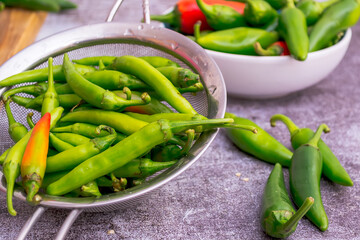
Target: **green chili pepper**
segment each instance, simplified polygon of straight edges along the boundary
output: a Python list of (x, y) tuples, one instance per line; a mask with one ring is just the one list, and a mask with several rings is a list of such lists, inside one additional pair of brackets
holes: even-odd
[[(21, 106), (26, 107), (30, 102), (34, 100), (33, 98), (30, 98), (18, 96), (15, 95), (11, 97), (12, 101), (16, 103)], [(37, 106), (33, 106), (35, 107), (31, 109), (33, 109), (40, 112), (41, 111), (41, 107)]]
[(330, 6), (321, 16), (317, 23), (314, 25), (309, 37), (310, 41), (309, 51), (312, 52), (322, 49), (327, 46), (330, 41), (340, 32), (356, 24), (360, 16), (360, 5), (359, 1), (355, 0), (342, 0)]
[[(97, 184), (96, 181), (90, 181), (90, 182), (81, 186), (80, 189), (79, 189), (75, 191), (75, 194), (77, 193), (80, 195), (78, 196), (87, 197), (99, 197), (103, 195), (100, 192)], [(73, 196), (75, 197), (77, 195)]]
[(340, 1), (338, 0), (329, 0), (321, 2), (320, 2), (313, 0), (300, 0), (296, 5), (297, 8), (301, 10), (304, 14), (306, 18), (307, 25), (310, 26), (316, 23), (320, 17), (324, 10), (336, 2)]
[(222, 30), (229, 29), (242, 26), (246, 26), (246, 25), (243, 14), (242, 14), (231, 7), (219, 4), (211, 5), (206, 4), (203, 0), (196, 0), (197, 4), (201, 10), (204, 14), (209, 25), (209, 26), (215, 30)]
[(191, 113), (195, 114), (197, 113), (192, 106), (179, 92), (170, 81), (155, 68), (143, 59), (131, 56), (123, 56), (117, 58), (109, 67), (113, 69), (119, 70), (126, 73), (134, 75), (152, 87), (155, 91), (158, 94), (164, 99), (173, 107), (179, 112), (186, 113)]
[(126, 100), (117, 96), (117, 95), (98, 86), (88, 81), (78, 72), (76, 70), (73, 64), (71, 63), (67, 54), (64, 54), (64, 71), (66, 78), (67, 82), (76, 94), (86, 101), (94, 106), (108, 110), (123, 109), (129, 106), (139, 105), (143, 105), (149, 103), (151, 99), (147, 93), (142, 94), (141, 100)]
[(27, 194), (27, 198), (26, 198), (28, 202), (33, 202), (34, 197), (39, 190), (42, 183), (42, 180), (45, 174), (46, 164), (46, 160), (48, 152), (49, 146), (49, 140), (50, 124), (51, 116), (49, 112), (46, 112), (33, 128), (32, 132), (23, 155), (21, 163), (21, 174), (23, 186)]
[(9, 148), (3, 152), (0, 157), (0, 163), (2, 166), (5, 160), (7, 155), (11, 148)]
[(324, 124), (322, 124), (311, 139), (306, 143), (297, 148), (294, 153), (291, 161), (291, 165), (289, 169), (290, 189), (292, 197), (297, 206), (300, 206), (308, 196), (312, 196), (314, 199), (314, 203), (311, 209), (307, 212), (306, 217), (322, 231), (328, 230), (328, 219), (322, 203), (320, 188), (320, 183), (322, 167), (323, 166), (321, 153), (318, 147), (318, 143), (322, 132), (328, 133), (331, 130)]
[(286, 190), (282, 168), (280, 164), (276, 163), (267, 181), (262, 199), (261, 210), (261, 226), (265, 233), (272, 237), (279, 238), (285, 238), (291, 235), (296, 229), (297, 225), (299, 221), (308, 211), (312, 206), (315, 200), (311, 197), (306, 198), (296, 213), (293, 207), (290, 199)]
[(48, 71), (49, 69), (48, 78), (48, 86), (47, 90), (44, 95), (42, 105), (41, 114), (42, 116), (46, 113), (51, 111), (59, 106), (59, 98), (57, 93), (55, 89), (53, 75), (53, 59), (50, 57), (48, 60)]
[[(44, 82), (48, 80), (48, 68), (41, 68), (43, 69), (30, 70), (17, 74), (11, 76), (5, 79), (0, 81), (0, 87), (12, 86), (18, 84), (29, 82)], [(61, 82), (66, 82), (65, 76), (62, 69), (62, 65), (58, 65), (53, 67), (53, 71), (54, 79)], [(76, 70), (82, 74), (84, 74), (88, 72), (96, 71), (96, 68), (88, 66), (75, 64), (77, 65), (73, 65), (75, 66)]]
[[(202, 126), (209, 129), (216, 127), (236, 127), (232, 125), (233, 119), (213, 119), (193, 121), (170, 121), (162, 119), (156, 122), (151, 123), (142, 128), (114, 146), (80, 164), (65, 176), (59, 180), (51, 184), (47, 188), (47, 193), (51, 195), (61, 195), (79, 187), (83, 184), (110, 173), (123, 166), (132, 160), (147, 153), (155, 146), (163, 143), (172, 138), (173, 134), (178, 133), (197, 126)], [(253, 131), (253, 127), (235, 125), (239, 127), (243, 127)]]
[(42, 188), (46, 189), (47, 186), (61, 178), (66, 175), (69, 171), (60, 171), (62, 172), (46, 173), (45, 174), (41, 187)]
[[(14, 95), (18, 93), (22, 93), (31, 94), (29, 95), (37, 96), (44, 93), (47, 89), (47, 83), (37, 83), (37, 84), (21, 86), (16, 88), (13, 88), (7, 91), (3, 94), (3, 99), (5, 99), (5, 100)], [(56, 84), (55, 85), (55, 90), (60, 84), (58, 83)]]
[[(74, 107), (75, 105), (79, 104), (82, 99), (78, 96), (75, 94), (60, 94), (62, 95), (58, 95), (59, 103), (60, 106), (66, 109), (70, 109)], [(44, 97), (45, 95), (43, 94), (33, 99), (27, 99), (26, 101), (28, 101), (25, 105), (26, 108), (37, 110), (37, 109), (42, 108), (43, 104)], [(21, 99), (25, 102), (25, 98), (24, 98)]]
[(140, 59), (144, 60), (154, 67), (156, 68), (161, 67), (165, 67), (170, 66), (179, 67), (181, 66), (177, 63), (169, 59), (163, 57), (155, 56), (142, 56), (138, 58), (142, 58)]
[(123, 73), (118, 71), (110, 70), (103, 70), (101, 71), (91, 72), (84, 74), (84, 77), (89, 81), (99, 86), (108, 90), (117, 90), (122, 89), (126, 87), (130, 88), (131, 90), (142, 89), (149, 89), (150, 87), (146, 84), (137, 78), (131, 75)]
[[(297, 60), (304, 61), (307, 57), (309, 49), (309, 38), (307, 32), (306, 18), (303, 12), (295, 7), (293, 0), (288, 0), (287, 6), (282, 10), (279, 16), (279, 23), (278, 30), (280, 35), (284, 38), (289, 50), (291, 55)], [(264, 48), (263, 44), (261, 44)]]
[(31, 10), (40, 10), (45, 11), (56, 12), (60, 11), (60, 7), (55, 1), (41, 0), (30, 0), (32, 1), (24, 0), (2, 0), (2, 1), (6, 6), (13, 7), (18, 7), (25, 8)]
[(256, 128), (258, 132), (257, 134), (248, 134), (248, 132), (240, 129), (227, 129), (226, 131), (228, 136), (239, 149), (252, 155), (253, 155), (259, 159), (273, 164), (278, 163), (284, 166), (290, 166), (292, 154), (293, 153), (289, 150), (273, 137), (249, 119), (241, 118), (233, 114), (229, 113), (225, 113), (225, 117), (234, 119), (235, 123), (240, 124), (244, 124), (252, 126)]
[(65, 10), (77, 8), (77, 5), (74, 3), (70, 1), (64, 0), (55, 0), (55, 2), (59, 5), (61, 10)]
[[(3, 165), (3, 172), (7, 182), (7, 204), (9, 213), (14, 216), (17, 214), (13, 207), (12, 200), (12, 195), (13, 195), (15, 179), (19, 176), (20, 172), (20, 166), (23, 155), (27, 144), (31, 135), (32, 130), (30, 130), (21, 140), (14, 145), (8, 153)], [(52, 128), (60, 118), (64, 108), (58, 107), (51, 112), (51, 119), (50, 128)]]
[(287, 4), (287, 0), (266, 0), (274, 9), (278, 10), (284, 8)]
[(98, 186), (101, 187), (112, 187), (113, 185), (112, 186), (112, 181), (105, 176), (101, 176), (103, 177), (98, 178), (95, 180)]
[(260, 29), (251, 28), (245, 27), (236, 28), (225, 30), (213, 32), (203, 36), (200, 36), (200, 26), (198, 23), (194, 25), (196, 41), (199, 45), (207, 49), (228, 53), (240, 54), (251, 55), (256, 55), (254, 47), (254, 42), (259, 42), (263, 47), (267, 47), (278, 40), (278, 34), (275, 32), (268, 32), (264, 30)]
[[(321, 138), (318, 145), (322, 155), (323, 161), (323, 167), (322, 172), (327, 178), (336, 183), (341, 185), (348, 186), (353, 186), (353, 182), (350, 177), (346, 171), (342, 166), (339, 161), (329, 148)], [(291, 144), (295, 150), (310, 140), (314, 136), (314, 132), (309, 128), (303, 128), (299, 129), (292, 121), (291, 119), (284, 115), (280, 114), (275, 114), (277, 115), (272, 116), (270, 121), (272, 126), (276, 126), (276, 121), (282, 121), (287, 127), (290, 132), (291, 138)]]
[(11, 99), (8, 99), (5, 103), (5, 108), (8, 119), (9, 127), (8, 131), (10, 136), (14, 142), (18, 142), (20, 140), (26, 135), (28, 131), (26, 127), (22, 124), (16, 121), (11, 111), (10, 105)]
[(125, 114), (112, 111), (96, 110), (85, 110), (83, 111), (71, 112), (65, 115), (59, 122), (75, 122), (90, 123), (95, 125), (99, 125), (103, 124), (113, 128), (117, 131), (125, 134), (130, 135), (138, 130), (148, 124), (148, 123), (131, 117)]
[(90, 140), (90, 139), (81, 135), (72, 133), (53, 133), (55, 136), (63, 141), (68, 143), (74, 146), (78, 146), (79, 145), (88, 143)]
[(278, 17), (278, 15), (277, 11), (273, 8), (271, 6), (268, 2), (261, 0), (246, 0), (246, 5), (244, 11), (244, 15), (246, 22), (252, 26), (259, 27), (260, 27), (265, 25), (272, 21), (276, 18)]
[[(129, 116), (140, 120), (146, 122), (150, 123), (156, 121), (160, 119), (175, 120), (179, 120), (188, 121), (193, 119), (193, 118), (198, 115), (191, 114), (177, 113), (160, 113), (151, 115), (135, 113), (131, 112), (125, 112), (125, 114)], [(205, 117), (201, 116), (202, 119), (206, 119)]]
[(102, 137), (95, 138), (85, 143), (78, 146), (62, 152), (54, 156), (47, 158), (47, 163), (46, 172), (54, 172), (66, 170), (69, 170), (75, 167), (87, 159), (109, 148), (116, 138), (116, 134), (115, 130), (111, 128), (104, 125), (100, 125), (96, 130), (100, 135), (100, 130), (104, 130), (109, 131), (110, 135)]
[(166, 67), (161, 67), (157, 68), (162, 74), (172, 82), (175, 87), (179, 87), (184, 88), (188, 87), (200, 82), (200, 76), (191, 71), (191, 70), (179, 67), (172, 66), (168, 66)]

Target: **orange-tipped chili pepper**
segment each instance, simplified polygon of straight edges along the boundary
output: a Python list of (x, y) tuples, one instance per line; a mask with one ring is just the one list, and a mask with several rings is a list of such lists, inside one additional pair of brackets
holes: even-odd
[(40, 187), (45, 173), (47, 156), (49, 144), (49, 136), (51, 115), (47, 112), (38, 122), (33, 129), (32, 133), (27, 145), (22, 159), (21, 168), (21, 174), (24, 188), (27, 194), (27, 201), (32, 202), (35, 195), (38, 191)]

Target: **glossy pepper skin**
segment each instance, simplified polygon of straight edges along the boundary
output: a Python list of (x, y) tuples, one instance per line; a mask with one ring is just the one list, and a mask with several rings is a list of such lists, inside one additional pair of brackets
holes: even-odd
[(205, 3), (203, 0), (195, 0), (198, 6), (204, 14), (206, 18), (208, 25), (215, 30), (222, 30), (229, 29), (237, 27), (245, 26), (246, 25), (243, 13), (244, 11), (245, 4), (241, 3), (237, 3), (242, 7), (240, 11), (228, 6), (219, 4), (210, 5)]
[(316, 23), (320, 17), (324, 10), (333, 4), (339, 1), (340, 0), (329, 0), (321, 2), (320, 2), (313, 0), (300, 0), (296, 5), (297, 8), (301, 10), (304, 14), (306, 18), (307, 26), (310, 26)]
[(55, 89), (54, 83), (53, 72), (53, 59), (50, 57), (48, 60), (48, 71), (49, 69), (48, 78), (48, 86), (47, 90), (44, 95), (42, 103), (41, 114), (43, 117), (47, 112), (51, 112), (51, 111), (59, 106), (59, 98), (57, 93)]
[(285, 56), (290, 55), (289, 49), (288, 48), (285, 41), (277, 41), (269, 46), (268, 48), (264, 49), (262, 47), (257, 41), (254, 45), (254, 46), (256, 53), (260, 56)]
[(358, 0), (342, 0), (330, 6), (322, 15), (316, 24), (314, 25), (309, 37), (310, 40), (309, 51), (312, 52), (322, 49), (328, 46), (329, 42), (340, 32), (354, 25), (358, 20), (360, 16), (360, 4)]
[(59, 180), (49, 185), (46, 190), (49, 195), (62, 195), (70, 191), (79, 187), (83, 184), (110, 173), (123, 166), (132, 160), (147, 153), (155, 146), (163, 143), (172, 138), (174, 134), (182, 132), (200, 126), (209, 129), (216, 127), (243, 127), (253, 132), (254, 128), (247, 126), (232, 125), (233, 119), (213, 119), (193, 121), (170, 121), (162, 119), (156, 122), (151, 123), (142, 128), (114, 146), (95, 156), (87, 160), (75, 168), (65, 176)]
[(250, 132), (239, 129), (226, 129), (227, 134), (234, 144), (239, 147), (243, 151), (249, 153), (259, 159), (271, 163), (279, 163), (284, 166), (290, 166), (292, 154), (293, 153), (289, 150), (269, 134), (253, 122), (247, 119), (238, 117), (236, 115), (229, 113), (225, 113), (225, 117), (234, 119), (235, 123), (240, 124), (244, 124), (252, 126), (257, 129), (257, 134), (253, 134)]
[(45, 173), (46, 165), (46, 161), (49, 145), (49, 140), (50, 124), (51, 116), (49, 112), (46, 112), (43, 116), (37, 123), (32, 130), (30, 138), (27, 144), (21, 164), (21, 174), (22, 178), (23, 186), (27, 194), (27, 201), (32, 202), (35, 195), (39, 190)]
[(261, 222), (261, 226), (265, 233), (272, 237), (279, 238), (285, 238), (291, 235), (295, 231), (299, 221), (307, 212), (312, 206), (315, 200), (311, 197), (306, 198), (304, 202), (297, 212), (295, 212), (285, 186), (284, 178), (281, 165), (278, 163), (276, 163), (267, 181), (262, 199), (260, 220)]
[[(332, 181), (338, 184), (346, 186), (353, 186), (353, 182), (350, 177), (337, 158), (326, 144), (321, 138), (318, 145), (318, 146), (322, 155), (323, 163), (322, 174)], [(272, 116), (270, 121), (273, 128), (276, 124), (276, 121), (282, 121), (287, 127), (290, 133), (291, 137), (291, 144), (295, 150), (310, 140), (314, 135), (314, 131), (309, 128), (299, 128), (294, 124), (290, 118), (281, 114), (277, 114)]]
[(293, 0), (288, 0), (287, 6), (283, 9), (279, 15), (279, 24), (278, 29), (280, 36), (285, 39), (285, 41), (291, 54), (296, 60), (305, 61), (307, 57), (309, 49), (309, 38), (307, 32), (306, 18), (302, 11), (296, 8), (294, 4)]
[(322, 162), (322, 157), (318, 145), (319, 140), (322, 132), (329, 132), (330, 130), (325, 124), (319, 125), (319, 127), (313, 137), (306, 143), (297, 148), (294, 153), (292, 158), (291, 165), (289, 169), (290, 189), (292, 197), (297, 206), (300, 206), (308, 196), (312, 196), (314, 199), (314, 203), (311, 209), (307, 212), (306, 217), (322, 231), (328, 230), (328, 219), (322, 202), (320, 190), (320, 182), (323, 163)]
[(268, 2), (261, 0), (248, 0), (245, 7), (244, 12), (244, 16), (247, 23), (252, 26), (256, 27), (260, 27), (265, 25), (272, 21), (276, 18), (278, 17), (278, 15), (277, 11), (273, 8), (271, 6)]
[(264, 30), (260, 29), (250, 28), (246, 27), (242, 27), (224, 30), (213, 32), (200, 37), (199, 24), (195, 24), (195, 34), (196, 42), (201, 46), (207, 49), (217, 51), (228, 53), (250, 55), (256, 55), (254, 47), (254, 42), (260, 42), (261, 46), (267, 47), (278, 40), (279, 36), (276, 32), (268, 32)]
[[(7, 182), (7, 205), (9, 213), (14, 216), (17, 214), (13, 207), (12, 201), (12, 197), (14, 189), (15, 180), (20, 175), (20, 169), (21, 161), (23, 157), (26, 147), (31, 135), (32, 131), (31, 129), (26, 135), (11, 148), (7, 155), (3, 165), (3, 172)], [(60, 107), (58, 107), (51, 112), (51, 119), (50, 128), (54, 127), (54, 126), (60, 118), (62, 113), (64, 109)]]

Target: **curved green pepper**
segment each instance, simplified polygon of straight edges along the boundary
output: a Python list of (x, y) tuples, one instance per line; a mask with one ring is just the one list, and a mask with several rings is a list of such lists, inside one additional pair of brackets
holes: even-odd
[(307, 25), (310, 26), (316, 23), (325, 9), (336, 2), (340, 1), (338, 0), (328, 0), (323, 2), (319, 2), (314, 0), (300, 0), (296, 5), (297, 8), (301, 10), (304, 14), (306, 18)]
[(11, 99), (8, 99), (5, 103), (5, 109), (8, 119), (9, 127), (8, 131), (10, 136), (14, 142), (18, 142), (20, 140), (26, 135), (28, 131), (26, 127), (22, 124), (16, 121), (11, 111), (10, 105)]
[(251, 55), (257, 55), (254, 48), (254, 43), (258, 42), (265, 48), (277, 41), (279, 36), (276, 32), (268, 32), (264, 30), (252, 28), (244, 27), (230, 29), (213, 32), (203, 36), (200, 36), (200, 24), (195, 24), (195, 34), (196, 42), (201, 46), (207, 49), (228, 53), (240, 54)]
[[(337, 158), (332, 152), (330, 148), (326, 145), (324, 141), (320, 139), (318, 146), (321, 152), (323, 159), (323, 167), (322, 172), (327, 178), (336, 183), (341, 185), (348, 186), (353, 186), (353, 182), (350, 177)], [(295, 150), (310, 140), (314, 136), (314, 132), (309, 128), (303, 128), (299, 129), (292, 121), (291, 119), (284, 115), (278, 114), (272, 116), (270, 121), (272, 126), (274, 127), (277, 121), (282, 121), (287, 127), (290, 132), (291, 138), (291, 144)]]
[(278, 238), (285, 238), (291, 235), (296, 229), (297, 225), (299, 221), (307, 212), (312, 206), (315, 200), (311, 197), (308, 197), (301, 206), (296, 213), (293, 207), (290, 199), (286, 190), (282, 168), (280, 164), (276, 163), (267, 181), (262, 199), (260, 221), (261, 219), (261, 226), (265, 233), (273, 237)]
[(284, 38), (289, 50), (291, 55), (296, 59), (302, 61), (306, 60), (308, 54), (309, 48), (309, 38), (307, 32), (306, 18), (302, 11), (296, 8), (294, 4), (293, 0), (288, 0), (288, 4), (281, 12), (279, 16), (279, 27), (278, 25), (279, 34)]
[(272, 21), (274, 21), (272, 20), (278, 16), (278, 15), (277, 11), (273, 8), (271, 6), (268, 2), (261, 0), (247, 0), (246, 5), (244, 11), (244, 16), (246, 21), (251, 25), (256, 27), (260, 27), (265, 25)]
[(322, 49), (328, 46), (329, 42), (340, 32), (354, 25), (358, 20), (360, 16), (360, 5), (359, 1), (355, 0), (342, 0), (330, 6), (323, 14), (316, 24), (314, 25), (309, 37), (310, 40), (309, 51), (312, 52)]
[(320, 190), (320, 182), (323, 163), (322, 162), (322, 157), (318, 145), (322, 131), (329, 132), (330, 130), (325, 124), (319, 125), (319, 127), (313, 137), (307, 142), (295, 150), (291, 161), (291, 165), (289, 169), (290, 189), (292, 197), (297, 206), (300, 206), (308, 196), (312, 196), (314, 199), (314, 203), (311, 209), (307, 212), (306, 217), (322, 231), (328, 230), (328, 219), (322, 202)]
[(258, 132), (257, 134), (253, 134), (247, 131), (239, 129), (227, 129), (227, 134), (232, 141), (242, 150), (253, 155), (259, 159), (271, 163), (279, 163), (284, 166), (290, 166), (292, 154), (293, 153), (289, 150), (269, 134), (253, 122), (247, 119), (238, 117), (236, 115), (229, 113), (225, 113), (225, 117), (234, 119), (235, 123), (240, 124), (244, 124), (252, 126), (256, 128)]
[(223, 5), (216, 4), (214, 5), (210, 5), (206, 4), (203, 0), (196, 0), (197, 4), (201, 10), (204, 14), (209, 25), (209, 26), (215, 30), (222, 30), (229, 29), (237, 27), (246, 26), (245, 20), (243, 15), (231, 7)]

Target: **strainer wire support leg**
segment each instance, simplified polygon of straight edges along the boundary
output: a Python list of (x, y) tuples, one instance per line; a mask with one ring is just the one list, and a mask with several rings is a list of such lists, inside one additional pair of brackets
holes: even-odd
[(150, 13), (149, 0), (143, 0), (143, 15), (144, 21), (146, 24), (150, 24)]
[(30, 218), (29, 218), (21, 230), (19, 236), (18, 234), (17, 240), (24, 240), (29, 232), (32, 228), (33, 226), (38, 220), (46, 210), (46, 208), (40, 206), (40, 208), (39, 206)]
[(65, 237), (73, 223), (82, 212), (84, 210), (80, 209), (76, 209), (72, 210), (65, 220), (60, 229), (57, 235), (56, 236), (55, 240), (61, 240), (65, 239)]

